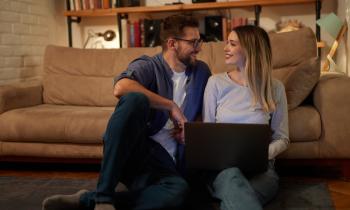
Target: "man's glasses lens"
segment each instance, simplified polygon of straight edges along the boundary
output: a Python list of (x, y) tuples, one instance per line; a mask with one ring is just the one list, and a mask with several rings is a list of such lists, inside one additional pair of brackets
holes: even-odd
[(204, 40), (200, 39), (189, 40), (176, 37), (174, 39), (188, 42), (192, 44), (194, 48), (197, 48), (201, 46), (203, 42), (203, 41)]

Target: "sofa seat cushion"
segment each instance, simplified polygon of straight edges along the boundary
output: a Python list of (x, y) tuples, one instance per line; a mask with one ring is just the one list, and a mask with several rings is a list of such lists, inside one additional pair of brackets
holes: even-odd
[(0, 135), (0, 141), (27, 142), (58, 143), (74, 143), (91, 144), (102, 143), (102, 137), (106, 127), (109, 118), (115, 107), (93, 107), (56, 105), (44, 104), (42, 105), (12, 110), (2, 114), (0, 118), (0, 126), (1, 130)]
[(311, 106), (300, 106), (297, 108), (289, 111), (289, 128), (290, 138), (291, 142), (303, 142), (316, 141), (320, 139), (321, 135), (321, 120), (319, 112), (313, 107)]

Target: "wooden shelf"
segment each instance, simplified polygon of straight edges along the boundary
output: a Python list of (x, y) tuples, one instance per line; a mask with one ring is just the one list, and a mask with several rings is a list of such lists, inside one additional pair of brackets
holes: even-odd
[(86, 17), (109, 16), (115, 16), (116, 14), (137, 13), (169, 12), (189, 11), (198, 10), (221, 9), (225, 9), (237, 7), (249, 7), (258, 5), (261, 6), (286, 5), (291, 4), (314, 4), (317, 0), (232, 0), (229, 2), (214, 2), (206, 3), (184, 4), (180, 4), (161, 6), (152, 6), (130, 7), (125, 7), (105, 9), (84, 10), (76, 11), (65, 11), (64, 14), (65, 16)]

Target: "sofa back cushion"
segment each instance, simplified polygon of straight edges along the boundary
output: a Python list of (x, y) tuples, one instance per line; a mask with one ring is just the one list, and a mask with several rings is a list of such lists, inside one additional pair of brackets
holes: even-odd
[[(161, 47), (148, 48), (106, 49), (79, 49), (64, 47), (52, 46), (48, 46), (45, 53), (44, 63), (43, 98), (44, 103), (53, 104), (79, 105), (92, 106), (114, 106), (118, 100), (113, 96), (113, 78), (125, 70), (130, 62), (136, 58), (144, 54), (151, 56), (161, 52)], [(274, 67), (273, 76), (280, 80), (284, 83), (286, 91), (289, 110), (297, 107), (307, 97), (318, 80), (320, 74), (319, 61), (317, 57), (316, 37), (310, 28), (304, 28), (297, 31), (281, 33), (270, 33)], [(202, 50), (197, 57), (208, 64), (213, 74), (221, 72), (228, 71), (235, 67), (226, 65), (224, 61), (224, 42), (203, 43)]]
[(270, 38), (272, 47), (273, 61), (273, 68), (274, 66), (273, 76), (284, 83), (286, 92), (289, 110), (293, 109), (300, 105), (310, 93), (319, 79), (320, 75), (320, 63), (317, 54), (317, 45), (316, 38), (313, 32), (310, 28), (303, 28), (296, 31), (281, 33), (270, 33)]
[(114, 106), (117, 100), (113, 95), (113, 78), (125, 70), (130, 62), (134, 59), (144, 54), (149, 55), (153, 55), (161, 51), (161, 47), (151, 48), (110, 49), (79, 49), (54, 46), (48, 46), (45, 53), (44, 64), (43, 95), (43, 99), (44, 103), (51, 104), (77, 105), (94, 106)]

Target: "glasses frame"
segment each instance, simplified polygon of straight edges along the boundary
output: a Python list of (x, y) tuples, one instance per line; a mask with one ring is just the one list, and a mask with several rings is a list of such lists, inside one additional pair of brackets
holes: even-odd
[(202, 38), (198, 39), (194, 39), (192, 40), (185, 39), (178, 37), (173, 37), (173, 39), (183, 41), (185, 41), (191, 44), (192, 44), (193, 48), (196, 49), (202, 46), (202, 45), (204, 41)]

